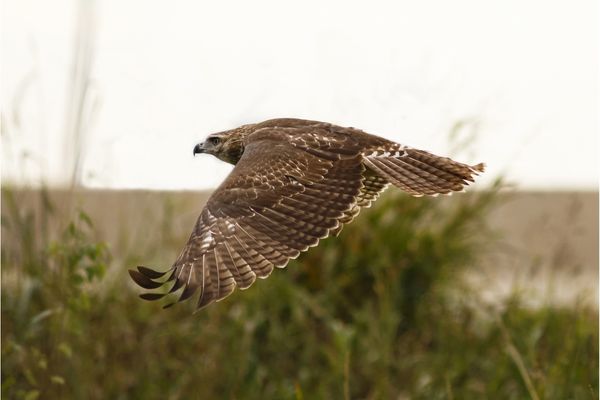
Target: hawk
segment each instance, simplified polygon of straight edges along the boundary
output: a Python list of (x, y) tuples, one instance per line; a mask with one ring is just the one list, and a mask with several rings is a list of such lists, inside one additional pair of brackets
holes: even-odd
[(131, 277), (140, 287), (153, 290), (173, 281), (173, 286), (164, 293), (141, 293), (141, 299), (156, 300), (181, 289), (180, 302), (199, 292), (197, 304), (198, 309), (225, 298), (237, 288), (248, 289), (257, 278), (267, 278), (276, 267), (281, 268), (327, 236), (339, 234), (343, 226), (351, 222), (363, 208), (369, 207), (391, 183), (413, 196), (448, 194), (459, 191), (474, 180), (474, 176), (484, 171), (484, 164), (469, 165), (390, 141), (354, 128), (346, 128), (323, 122), (286, 118), (266, 121), (212, 134), (194, 147), (193, 154), (202, 153), (210, 154), (235, 166), (227, 178), (210, 196), (199, 217), (187, 243), (169, 270), (161, 272), (142, 266), (129, 271)]

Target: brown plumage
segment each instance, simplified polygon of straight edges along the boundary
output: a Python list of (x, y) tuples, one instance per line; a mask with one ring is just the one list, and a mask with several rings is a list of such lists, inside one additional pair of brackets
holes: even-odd
[[(209, 135), (206, 141), (194, 147), (194, 153), (208, 153), (237, 166), (212, 194), (201, 213), (188, 242), (171, 268), (163, 273), (144, 267), (129, 271), (132, 279), (143, 288), (154, 289), (173, 281), (171, 289), (166, 293), (145, 293), (140, 296), (147, 300), (155, 300), (181, 289), (180, 302), (199, 292), (197, 307), (201, 308), (226, 297), (237, 287), (245, 290), (258, 278), (267, 278), (275, 267), (284, 268), (289, 261), (331, 234), (338, 234), (344, 225), (352, 221), (362, 208), (369, 207), (391, 183), (414, 196), (445, 194), (460, 190), (473, 181), (473, 177), (484, 170), (483, 163), (471, 166), (392, 142), (353, 128), (344, 128), (327, 123), (295, 119), (275, 119)], [(160, 281), (169, 272), (168, 278)]]

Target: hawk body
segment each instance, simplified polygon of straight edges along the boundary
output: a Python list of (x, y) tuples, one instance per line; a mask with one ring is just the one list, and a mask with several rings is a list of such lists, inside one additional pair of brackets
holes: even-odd
[[(206, 141), (194, 147), (194, 153), (208, 153), (236, 166), (209, 198), (196, 223), (188, 242), (171, 268), (161, 273), (142, 266), (129, 272), (136, 284), (148, 289), (153, 289), (174, 281), (169, 293), (144, 293), (141, 298), (155, 300), (183, 288), (179, 302), (199, 291), (198, 309), (227, 297), (235, 288), (246, 289), (258, 278), (267, 278), (275, 267), (284, 268), (289, 261), (331, 234), (337, 235), (344, 225), (352, 221), (362, 208), (369, 207), (390, 184), (396, 186), (414, 196), (445, 194), (463, 190), (483, 168), (483, 164), (471, 166), (415, 149), (351, 128), (345, 128), (327, 123), (295, 119), (275, 119), (209, 135)], [(166, 280), (160, 281), (169, 272)]]

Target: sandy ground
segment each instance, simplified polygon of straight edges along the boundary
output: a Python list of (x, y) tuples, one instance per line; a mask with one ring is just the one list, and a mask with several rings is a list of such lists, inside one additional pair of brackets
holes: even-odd
[(483, 268), (473, 277), (474, 282), (479, 285), (488, 297), (508, 294), (515, 290), (520, 292), (534, 304), (539, 302), (566, 303), (577, 301), (598, 304), (598, 267), (599, 263), (598, 208), (598, 192), (518, 192), (504, 195), (508, 198), (490, 215), (489, 224), (498, 230), (500, 234), (498, 250), (484, 261)]
[[(489, 217), (489, 224), (498, 234), (496, 250), (489, 254), (468, 278), (481, 292), (487, 300), (505, 296), (517, 290), (530, 300), (532, 305), (547, 302), (562, 304), (580, 301), (598, 305), (598, 192), (513, 192), (504, 194), (499, 206)], [(100, 235), (108, 241), (115, 257), (114, 272), (118, 274), (132, 265), (121, 265), (132, 261), (123, 257), (134, 249), (145, 252), (160, 265), (168, 265), (176, 255), (173, 251), (185, 242), (209, 193), (201, 192), (102, 191), (78, 191), (73, 201), (66, 191), (52, 191), (50, 195), (59, 214), (71, 209), (82, 208), (90, 215)], [(39, 197), (33, 192), (19, 192), (19, 209), (26, 203), (40, 207)], [(4, 245), (14, 239), (3, 228), (2, 241)], [(3, 192), (2, 214), (9, 208)], [(167, 244), (164, 251), (155, 247), (157, 241)]]

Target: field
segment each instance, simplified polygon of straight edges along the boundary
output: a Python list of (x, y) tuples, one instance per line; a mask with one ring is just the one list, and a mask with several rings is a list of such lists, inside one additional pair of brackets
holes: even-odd
[(167, 399), (214, 398), (251, 399), (482, 399), (598, 399), (598, 224), (598, 193), (563, 194), (537, 193), (500, 193), (497, 186), (484, 191), (449, 198), (415, 199), (391, 191), (344, 230), (338, 238), (328, 239), (264, 281), (194, 315), (191, 301), (163, 311), (160, 304), (141, 301), (125, 270), (139, 264), (168, 267), (188, 235), (206, 194), (188, 193), (122, 192), (14, 191), (5, 188), (2, 193), (2, 395), (6, 398)]

